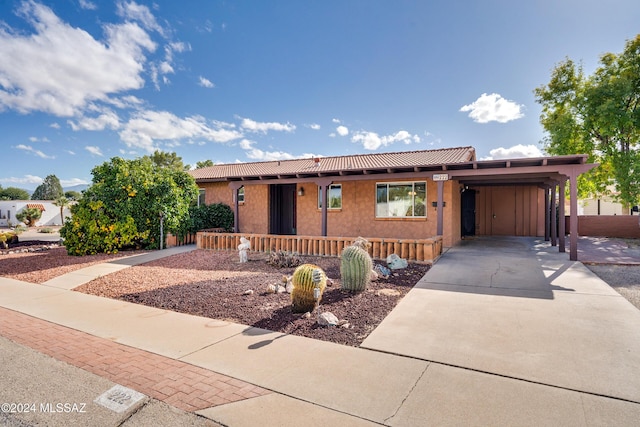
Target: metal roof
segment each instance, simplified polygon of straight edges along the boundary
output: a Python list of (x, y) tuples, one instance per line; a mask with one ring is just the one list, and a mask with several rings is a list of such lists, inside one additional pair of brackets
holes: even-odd
[(277, 161), (222, 164), (194, 170), (188, 172), (199, 182), (259, 180), (357, 175), (409, 172), (418, 172), (442, 170), (443, 165), (452, 165), (475, 162), (475, 149), (471, 147), (457, 147), (444, 149), (368, 154), (286, 160)]

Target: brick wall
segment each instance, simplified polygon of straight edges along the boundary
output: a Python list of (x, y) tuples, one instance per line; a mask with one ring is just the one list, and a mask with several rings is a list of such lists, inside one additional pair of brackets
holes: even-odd
[[(437, 200), (437, 184), (427, 179), (426, 218), (406, 218), (400, 219), (375, 217), (376, 187), (377, 180), (370, 181), (356, 181), (334, 182), (342, 185), (342, 209), (328, 211), (327, 224), (327, 235), (337, 237), (349, 237), (366, 236), (405, 239), (422, 239), (434, 237), (437, 231), (437, 213), (431, 203)], [(269, 184), (247, 184), (245, 188), (245, 202), (239, 206), (239, 226), (242, 233), (268, 234), (269, 230)], [(297, 184), (297, 194), (300, 189), (304, 187), (304, 196), (297, 196), (297, 235), (317, 236), (321, 235), (322, 225), (322, 214), (318, 206), (318, 187), (313, 181)], [(460, 240), (460, 197), (457, 181), (447, 181), (444, 186), (444, 198), (446, 205), (444, 209), (444, 245), (450, 247)], [(203, 183), (198, 186), (206, 190), (205, 203), (226, 203), (233, 208), (233, 193), (228, 184), (229, 183)]]
[[(640, 225), (639, 227), (640, 216), (618, 215), (586, 215), (584, 216), (578, 216), (578, 234), (581, 236), (606, 237), (629, 238), (640, 238)], [(567, 215), (566, 220), (566, 231), (569, 232), (569, 218)]]

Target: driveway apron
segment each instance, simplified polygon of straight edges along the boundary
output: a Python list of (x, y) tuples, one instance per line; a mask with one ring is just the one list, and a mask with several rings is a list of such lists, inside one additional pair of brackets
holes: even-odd
[(363, 343), (362, 347), (547, 385), (640, 403), (640, 311), (579, 262), (569, 261), (568, 253), (561, 253), (547, 242), (537, 238), (492, 237), (467, 240), (446, 252), (434, 266)]

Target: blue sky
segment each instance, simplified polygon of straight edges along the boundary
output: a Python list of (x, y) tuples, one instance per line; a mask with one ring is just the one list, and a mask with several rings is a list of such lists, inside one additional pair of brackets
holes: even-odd
[(540, 107), (534, 101), (533, 89), (548, 82), (553, 66), (567, 57), (583, 62), (586, 72), (592, 72), (603, 52), (622, 52), (625, 42), (640, 32), (640, 4), (637, 0), (443, 1), (354, 1), (346, 0), (300, 1), (100, 1), (94, 0), (22, 1), (0, 0), (0, 146), (3, 152), (0, 185), (34, 189), (47, 175), (55, 174), (65, 187), (91, 182), (91, 169), (115, 156), (134, 158), (159, 150), (174, 151), (189, 165), (208, 158), (218, 163), (474, 146), (479, 159), (541, 155), (543, 132), (539, 122)]

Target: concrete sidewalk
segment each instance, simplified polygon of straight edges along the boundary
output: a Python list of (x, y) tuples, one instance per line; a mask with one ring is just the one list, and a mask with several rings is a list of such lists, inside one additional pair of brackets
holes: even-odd
[[(100, 339), (103, 346), (121, 346), (222, 375), (271, 392), (197, 410), (195, 414), (229, 426), (346, 425), (635, 425), (640, 417), (636, 381), (640, 376), (636, 362), (638, 318), (620, 303), (610, 306), (607, 300), (618, 301), (619, 296), (593, 280), (578, 262), (566, 266), (565, 254), (554, 253), (535, 243), (529, 257), (518, 257), (490, 245), (479, 252), (500, 253), (501, 268), (513, 276), (505, 277), (486, 269), (486, 263), (468, 261), (474, 256), (450, 250), (364, 343), (370, 349), (350, 347), (194, 316), (68, 291), (76, 285), (116, 268), (113, 264), (90, 267), (82, 273), (39, 286), (0, 277), (0, 306), (31, 318), (49, 328), (64, 328), (82, 333), (74, 338), (79, 342)], [(582, 325), (595, 323), (580, 316), (591, 311), (597, 320), (606, 320), (625, 334), (605, 340), (602, 333), (596, 334), (598, 349), (588, 343), (595, 328), (567, 329), (575, 318)], [(572, 362), (584, 370), (590, 364), (580, 362), (580, 356), (600, 365), (614, 365), (607, 389), (604, 377), (585, 370), (584, 378), (574, 386), (566, 380), (578, 376)], [(573, 351), (554, 356), (551, 343), (566, 340)], [(103, 367), (115, 371), (128, 365), (114, 360)], [(510, 325), (520, 325), (523, 336), (514, 341)], [(145, 258), (130, 259), (115, 265), (132, 265)], [(599, 359), (586, 353), (595, 351), (608, 357)], [(528, 260), (539, 255), (543, 265)], [(169, 249), (149, 256), (170, 255)], [(538, 280), (548, 285), (538, 290)], [(500, 285), (501, 293), (495, 293), (494, 285)], [(565, 298), (574, 291), (576, 300)], [(7, 328), (0, 322), (0, 335)], [(38, 334), (36, 325), (29, 334)], [(561, 311), (568, 304), (572, 311)], [(451, 284), (460, 278), (464, 283)], [(468, 276), (455, 276), (464, 271)], [(626, 370), (626, 379), (619, 375)]]

